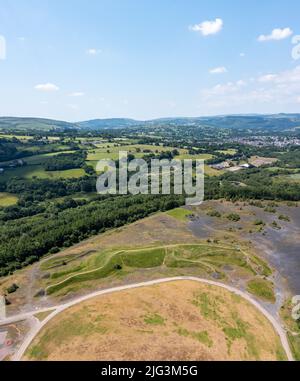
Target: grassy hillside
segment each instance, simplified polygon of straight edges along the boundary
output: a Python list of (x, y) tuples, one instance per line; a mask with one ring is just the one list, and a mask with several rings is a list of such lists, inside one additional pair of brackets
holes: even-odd
[(43, 131), (60, 130), (76, 128), (77, 126), (74, 124), (62, 121), (38, 118), (28, 118), (6, 117), (0, 117), (0, 130), (8, 130), (31, 131)]

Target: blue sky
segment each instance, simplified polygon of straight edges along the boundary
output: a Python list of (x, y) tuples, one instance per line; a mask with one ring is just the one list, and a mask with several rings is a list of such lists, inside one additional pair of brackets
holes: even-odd
[(222, 0), (59, 0), (0, 0), (0, 34), (6, 41), (6, 59), (0, 59), (0, 116), (30, 116), (54, 118), (73, 121), (95, 118), (116, 117), (128, 117), (143, 119), (170, 116), (194, 116), (237, 113), (261, 113), (296, 112), (300, 110), (300, 62), (298, 58), (300, 38), (300, 2), (296, 0), (279, 1), (275, 0), (254, 1)]

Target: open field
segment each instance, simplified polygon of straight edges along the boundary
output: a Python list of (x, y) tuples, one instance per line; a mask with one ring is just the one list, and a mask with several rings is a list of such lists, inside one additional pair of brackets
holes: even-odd
[(0, 131), (0, 138), (5, 138), (7, 139), (16, 138), (22, 141), (26, 141), (32, 139), (33, 137), (29, 135), (21, 135), (5, 134), (1, 133), (1, 129)]
[(217, 170), (213, 168), (208, 165), (205, 164), (204, 167), (204, 171), (205, 175), (210, 176), (219, 176), (225, 173), (225, 171), (223, 170)]
[(294, 183), (300, 183), (300, 173), (292, 173), (294, 174), (284, 175), (275, 176), (273, 181), (276, 183), (287, 183), (285, 182)]
[(77, 151), (71, 150), (67, 150), (65, 151), (61, 151), (52, 153), (48, 153), (39, 155), (35, 155), (24, 158), (24, 161), (29, 165), (40, 165), (46, 162), (49, 158), (62, 154), (73, 153)]
[(188, 221), (188, 217), (192, 215), (191, 211), (188, 210), (183, 208), (178, 208), (171, 210), (167, 212), (166, 213), (166, 214), (179, 220), (184, 222)]
[(236, 149), (228, 149), (226, 150), (219, 150), (218, 152), (222, 153), (226, 155), (234, 155), (238, 152), (237, 151)]
[(257, 167), (259, 167), (263, 165), (267, 165), (272, 164), (278, 161), (278, 159), (276, 158), (261, 157), (257, 156), (253, 156), (249, 159), (249, 163), (254, 166)]
[(209, 154), (200, 154), (194, 155), (186, 154), (182, 154), (175, 158), (177, 158), (182, 160), (184, 159), (201, 160), (207, 160), (213, 158), (213, 155)]
[[(50, 258), (43, 261), (40, 267), (40, 280), (37, 287), (46, 290), (48, 295), (61, 296), (86, 289), (90, 289), (98, 284), (109, 284), (116, 281), (121, 282), (126, 279), (155, 277), (159, 275), (170, 276), (186, 274), (206, 276), (217, 279), (240, 278), (251, 280), (256, 276), (263, 277), (271, 275), (272, 271), (264, 260), (260, 259), (251, 249), (249, 245), (230, 238), (215, 241), (199, 240), (186, 228), (192, 211), (184, 208), (178, 208), (169, 212), (153, 216), (123, 228), (112, 231), (91, 239)], [(142, 248), (140, 242), (144, 242)]]
[(18, 197), (14, 195), (8, 193), (2, 192), (0, 192), (0, 207), (5, 207), (9, 206), (14, 205), (17, 203), (18, 199)]
[(52, 294), (57, 293), (62, 290), (66, 290), (75, 285), (80, 285), (85, 282), (95, 280), (104, 279), (110, 277), (121, 277), (135, 271), (142, 269), (146, 269), (161, 268), (161, 271), (168, 271), (168, 269), (179, 269), (188, 271), (190, 267), (202, 274), (206, 274), (219, 279), (226, 278), (226, 273), (222, 271), (224, 266), (231, 266), (249, 274), (250, 276), (254, 274), (262, 274), (261, 264), (253, 257), (232, 246), (225, 246), (213, 244), (201, 243), (203, 244), (183, 245), (168, 245), (156, 247), (144, 248), (137, 248), (129, 250), (113, 251), (102, 252), (90, 255), (87, 259), (81, 258), (68, 263), (68, 257), (62, 257), (61, 262), (50, 260), (43, 263), (43, 267), (48, 272), (47, 280), (45, 284), (47, 294)]
[(43, 167), (39, 165), (27, 165), (27, 166), (15, 168), (16, 169), (10, 169), (6, 170), (3, 174), (0, 174), (0, 182), (6, 181), (11, 178), (16, 177), (27, 179), (31, 179), (35, 177), (42, 179), (47, 179), (70, 178), (77, 178), (81, 177), (85, 175), (85, 171), (81, 168), (67, 170), (57, 171), (45, 171)]
[(282, 360), (286, 358), (278, 336), (270, 322), (256, 308), (243, 298), (219, 287), (188, 281), (179, 281), (170, 283), (129, 290), (94, 298), (65, 310), (54, 318), (43, 328), (25, 353), (25, 359), (34, 360), (177, 360)]
[[(133, 154), (137, 158), (141, 157), (148, 153), (159, 153), (168, 151), (172, 151), (177, 147), (168, 147), (152, 145), (133, 144), (125, 145), (113, 144), (111, 143), (109, 144), (106, 143), (101, 145), (94, 149), (90, 149), (88, 155), (87, 160), (92, 161), (104, 159), (111, 159), (115, 160), (119, 158), (119, 151), (126, 151), (130, 154)], [(179, 152), (181, 155), (187, 154), (187, 150), (180, 149)]]

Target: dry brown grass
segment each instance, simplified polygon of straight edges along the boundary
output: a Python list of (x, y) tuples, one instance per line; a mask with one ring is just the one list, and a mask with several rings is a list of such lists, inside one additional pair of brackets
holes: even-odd
[(149, 287), (125, 291), (95, 298), (70, 308), (56, 317), (40, 332), (26, 353), (25, 359), (36, 360), (263, 360), (276, 360), (285, 358), (279, 338), (268, 320), (250, 303), (224, 289), (190, 281), (177, 281)]

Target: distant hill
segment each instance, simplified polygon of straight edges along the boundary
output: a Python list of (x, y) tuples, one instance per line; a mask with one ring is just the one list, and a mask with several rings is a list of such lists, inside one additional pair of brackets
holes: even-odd
[(100, 129), (110, 129), (131, 127), (135, 127), (139, 126), (143, 127), (152, 126), (150, 127), (177, 126), (207, 126), (221, 128), (255, 129), (266, 128), (270, 128), (278, 130), (284, 130), (300, 126), (300, 114), (286, 114), (264, 115), (228, 115), (220, 116), (198, 117), (178, 117), (162, 118), (144, 121), (139, 121), (131, 119), (116, 118), (114, 119), (99, 119), (76, 123), (80, 128), (97, 130)]
[(207, 125), (226, 128), (251, 129), (270, 128), (278, 130), (284, 130), (300, 126), (300, 114), (276, 114), (274, 115), (231, 115), (203, 118), (201, 118), (202, 122)]
[(143, 122), (137, 121), (133, 119), (123, 118), (111, 118), (109, 119), (97, 119), (86, 121), (76, 123), (80, 128), (87, 129), (103, 129), (120, 128), (136, 126), (145, 124), (145, 122)]
[(7, 117), (0, 117), (0, 129), (10, 130), (9, 129), (29, 131), (35, 130), (39, 131), (43, 131), (60, 130), (78, 128), (75, 124), (62, 121), (53, 120), (49, 119), (35, 118), (29, 118)]
[(34, 118), (0, 117), (0, 129), (8, 130), (13, 129), (28, 131), (47, 131), (73, 129), (96, 130), (114, 129), (151, 126), (152, 127), (177, 126), (193, 126), (197, 127), (204, 126), (222, 128), (247, 129), (255, 129), (268, 128), (280, 131), (300, 127), (300, 114), (286, 114), (260, 115), (252, 114), (250, 115), (232, 115), (200, 117), (177, 117), (163, 118), (144, 121), (140, 121), (132, 119), (124, 118), (97, 119), (73, 123), (48, 119)]

